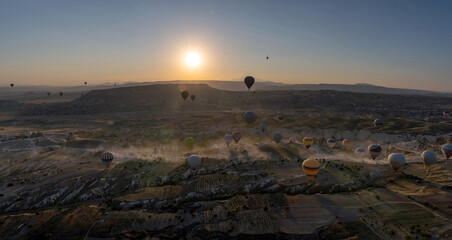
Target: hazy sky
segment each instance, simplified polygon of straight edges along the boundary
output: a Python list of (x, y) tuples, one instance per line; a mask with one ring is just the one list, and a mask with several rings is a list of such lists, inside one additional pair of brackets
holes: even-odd
[[(435, 90), (452, 92), (452, 1), (410, 1), (406, 0), (368, 1), (280, 1), (246, 0), (172, 1), (68, 1), (64, 0), (42, 1), (0, 0), (0, 85), (6, 85), (13, 81), (16, 85), (42, 84), (63, 85), (79, 85), (86, 81), (90, 83), (187, 79), (232, 80), (253, 74), (257, 79), (290, 83), (368, 83), (386, 86)], [(189, 51), (198, 52), (202, 59), (201, 64), (195, 68), (185, 65), (184, 58)]]

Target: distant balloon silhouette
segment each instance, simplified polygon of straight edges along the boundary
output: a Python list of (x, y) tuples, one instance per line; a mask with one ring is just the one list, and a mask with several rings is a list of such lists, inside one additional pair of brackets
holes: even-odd
[(255, 122), (257, 119), (257, 115), (252, 112), (245, 112), (242, 116), (245, 121), (247, 124), (251, 124)]
[(110, 152), (104, 152), (101, 154), (101, 158), (102, 162), (109, 163), (111, 163), (113, 161), (114, 157), (112, 153)]
[(242, 136), (240, 132), (236, 131), (235, 131), (232, 133), (232, 137), (235, 142), (238, 143), (239, 139), (240, 140)]
[(277, 143), (279, 143), (281, 141), (283, 137), (281, 133), (279, 132), (275, 132), (273, 135), (273, 140)]
[(181, 97), (185, 100), (188, 98), (189, 94), (187, 91), (182, 91), (181, 93)]
[(14, 87), (14, 84), (12, 83), (9, 85), (12, 87)]
[(269, 59), (268, 55), (266, 58), (267, 59)]
[(84, 82), (85, 85), (87, 85), (87, 82)]
[(50, 96), (50, 92), (47, 92), (47, 96)]
[(114, 85), (115, 86), (117, 86), (116, 82)]
[(60, 92), (59, 95), (62, 96), (63, 96), (63, 92)]
[(378, 144), (373, 144), (368, 146), (368, 151), (372, 159), (374, 160), (381, 154), (382, 150), (381, 146)]
[(231, 134), (226, 134), (224, 137), (224, 139), (227, 145), (229, 146), (230, 142), (234, 139), (233, 138)]
[(443, 153), (447, 160), (448, 159), (452, 156), (452, 144), (444, 144), (441, 148), (441, 149)]
[(248, 88), (249, 91), (250, 89), (253, 85), (255, 81), (254, 77), (250, 76), (246, 76), (248, 77), (245, 77), (244, 82), (245, 84)]
[(192, 101), (194, 101), (196, 97), (195, 95), (191, 95), (190, 97)]
[(437, 163), (437, 157), (435, 153), (430, 151), (423, 151), (421, 155), (424, 164), (424, 168), (426, 168), (426, 169), (430, 166), (436, 163)]
[(384, 123), (385, 122), (381, 119), (375, 119), (374, 124), (377, 129), (381, 129), (379, 128), (383, 127)]
[(197, 155), (192, 155), (187, 158), (187, 164), (191, 167), (189, 168), (195, 169), (200, 167), (202, 163), (202, 159)]

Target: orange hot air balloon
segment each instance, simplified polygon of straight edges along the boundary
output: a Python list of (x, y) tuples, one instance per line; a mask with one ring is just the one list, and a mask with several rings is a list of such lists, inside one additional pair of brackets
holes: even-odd
[(349, 150), (352, 144), (352, 141), (349, 139), (345, 139), (342, 141), (342, 145), (343, 145), (345, 150)]
[(313, 142), (313, 139), (308, 137), (304, 137), (306, 138), (303, 138), (303, 143), (306, 148), (307, 149), (308, 149), (312, 146)]
[(320, 168), (320, 164), (317, 160), (309, 158), (305, 160), (304, 159), (302, 166), (302, 168), (308, 179), (311, 180), (318, 174)]

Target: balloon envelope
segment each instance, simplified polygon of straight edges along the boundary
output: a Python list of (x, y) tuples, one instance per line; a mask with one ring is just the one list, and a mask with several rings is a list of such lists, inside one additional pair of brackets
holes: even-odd
[(187, 158), (187, 164), (192, 168), (199, 168), (201, 165), (201, 158), (197, 155), (192, 155)]
[(108, 162), (106, 163), (112, 162), (114, 157), (112, 153), (110, 152), (103, 152), (101, 156), (101, 160), (104, 162)]
[(24, 132), (24, 136), (26, 137), (30, 137), (32, 135), (31, 131), (28, 131), (28, 130)]
[(14, 87), (14, 84), (11, 83), (10, 86), (13, 87)]
[(246, 112), (243, 114), (243, 118), (247, 124), (249, 124), (254, 123), (257, 119), (257, 115), (252, 112)]
[(191, 149), (193, 147), (195, 140), (191, 137), (186, 137), (184, 140), (184, 144), (187, 148)]
[(375, 119), (374, 122), (374, 124), (377, 129), (381, 128), (384, 124), (384, 121), (381, 119)]
[(368, 146), (368, 151), (372, 158), (373, 159), (375, 160), (381, 153), (382, 149), (380, 145), (378, 144), (373, 144)]
[(308, 158), (309, 159), (304, 160), (302, 166), (303, 171), (306, 175), (309, 180), (311, 180), (317, 175), (320, 168), (320, 164), (317, 160)]
[(224, 137), (224, 139), (227, 145), (231, 144), (230, 143), (233, 139), (232, 135), (230, 134), (226, 134)]
[(60, 92), (59, 95), (62, 96), (63, 96), (63, 92)]
[(304, 137), (303, 139), (303, 143), (306, 148), (308, 149), (312, 146), (313, 142), (313, 139), (308, 137)]
[(421, 155), (424, 165), (425, 169), (426, 168), (432, 165), (437, 163), (437, 156), (434, 152), (428, 151), (423, 151)]
[(236, 131), (235, 131), (232, 133), (232, 137), (235, 142), (238, 143), (239, 139), (240, 140), (242, 136), (240, 132)]
[(366, 152), (367, 151), (363, 148), (359, 147), (355, 149), (355, 153), (359, 155), (364, 155)]
[(195, 95), (191, 95), (190, 97), (192, 101), (194, 101), (196, 97)]
[(343, 145), (345, 150), (349, 150), (352, 144), (352, 141), (348, 139), (344, 139), (342, 142), (342, 146)]
[(333, 148), (336, 146), (336, 140), (331, 138), (327, 140), (327, 143), (328, 147), (332, 149)]
[(291, 137), (289, 140), (289, 143), (292, 144), (296, 143), (296, 141), (295, 137)]
[(261, 123), (259, 126), (259, 127), (262, 132), (266, 132), (267, 127), (265, 123)]
[(181, 93), (181, 97), (185, 100), (188, 98), (189, 94), (187, 91), (182, 91)]
[(255, 79), (251, 76), (247, 76), (246, 78), (245, 76), (244, 82), (245, 84), (248, 88), (249, 91), (250, 89), (253, 85), (255, 81)]
[(446, 158), (447, 159), (449, 159), (452, 155), (452, 144), (444, 144), (441, 148), (442, 151)]
[(282, 134), (278, 132), (275, 132), (273, 135), (273, 140), (277, 143), (279, 143), (282, 139)]
[(404, 155), (399, 153), (391, 153), (388, 157), (389, 164), (390, 164), (393, 169), (393, 170), (397, 171), (399, 169), (404, 165), (406, 160)]

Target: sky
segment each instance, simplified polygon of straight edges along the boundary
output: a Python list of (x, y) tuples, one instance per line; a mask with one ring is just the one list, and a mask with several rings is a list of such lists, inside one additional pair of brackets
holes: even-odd
[[(92, 84), (168, 80), (236, 80), (252, 74), (257, 80), (290, 83), (334, 83), (343, 84), (366, 83), (390, 87), (420, 89), (452, 92), (452, 1), (447, 0), (427, 1), (390, 0), (384, 1), (337, 0), (327, 1), (206, 0), (176, 1), (127, 1), (123, 0), (71, 1), (64, 0), (46, 1), (0, 0), (0, 85), (78, 85), (86, 81)], [(200, 56), (201, 62), (196, 68), (185, 64), (185, 55), (193, 51)]]

